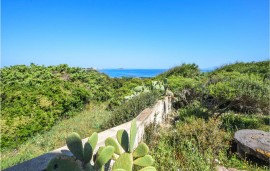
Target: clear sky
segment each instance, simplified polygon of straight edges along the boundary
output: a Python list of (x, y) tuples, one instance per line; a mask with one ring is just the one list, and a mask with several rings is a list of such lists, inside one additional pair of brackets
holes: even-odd
[(65, 63), (71, 66), (105, 68), (168, 68), (184, 63), (196, 63), (202, 68), (209, 68), (237, 61), (259, 61), (269, 59), (269, 0), (1, 0), (1, 67), (20, 64), (28, 65), (32, 62), (41, 65), (55, 65)]

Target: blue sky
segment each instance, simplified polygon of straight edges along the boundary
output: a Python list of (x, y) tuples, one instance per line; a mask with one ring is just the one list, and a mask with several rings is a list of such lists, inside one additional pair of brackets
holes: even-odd
[(105, 68), (169, 68), (184, 63), (196, 63), (202, 68), (209, 68), (237, 61), (261, 61), (269, 58), (269, 0), (1, 0), (1, 67), (20, 64), (28, 65), (32, 62), (41, 65), (55, 65), (65, 63), (71, 66)]

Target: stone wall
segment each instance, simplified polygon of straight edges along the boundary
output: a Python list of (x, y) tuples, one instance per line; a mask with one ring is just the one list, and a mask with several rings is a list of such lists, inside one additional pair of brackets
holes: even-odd
[[(137, 127), (138, 129), (135, 144), (136, 147), (141, 140), (142, 140), (144, 133), (144, 128), (151, 123), (160, 123), (164, 121), (167, 116), (171, 111), (171, 98), (166, 96), (163, 100), (159, 100), (152, 108), (147, 108), (144, 110), (136, 117), (137, 121)], [(67, 146), (65, 146), (60, 148), (27, 161), (6, 169), (3, 171), (44, 171), (49, 161), (56, 156), (60, 154), (72, 155), (68, 150)], [(100, 146), (104, 146), (105, 140), (106, 138), (111, 137), (116, 138), (116, 134), (118, 130), (123, 129), (127, 130), (127, 132), (131, 132), (129, 131), (130, 129), (131, 121), (126, 123), (125, 123), (115, 127), (109, 129), (102, 132), (98, 133), (98, 142), (97, 146), (95, 150), (97, 150)], [(87, 142), (88, 138), (84, 138), (86, 139), (83, 139), (83, 143)]]

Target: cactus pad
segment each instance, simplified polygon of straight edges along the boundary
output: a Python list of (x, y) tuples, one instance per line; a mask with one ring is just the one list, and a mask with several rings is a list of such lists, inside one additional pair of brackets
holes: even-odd
[(119, 155), (120, 155), (122, 151), (121, 148), (116, 141), (116, 140), (110, 137), (105, 140), (105, 145), (108, 146), (109, 146), (109, 145), (114, 147), (115, 151), (114, 149), (114, 153), (118, 154)]
[(136, 149), (135, 149), (133, 153), (133, 157), (136, 158), (141, 157), (147, 155), (147, 154), (149, 151), (149, 150), (148, 146), (144, 143), (140, 143)]
[(139, 158), (134, 161), (135, 166), (136, 165), (143, 166), (151, 166), (154, 162), (153, 158), (149, 155), (145, 155), (144, 157)]
[(130, 134), (130, 141), (129, 148), (129, 152), (132, 152), (134, 148), (135, 141), (137, 132), (136, 119), (133, 119), (131, 123)]
[(82, 142), (80, 136), (76, 133), (74, 132), (68, 136), (66, 140), (67, 145), (69, 149), (73, 154), (76, 158), (82, 161), (83, 161), (84, 156), (83, 153), (83, 147)]
[(128, 152), (129, 148), (129, 138), (128, 134), (126, 130), (120, 130), (117, 132), (117, 136), (116, 134), (118, 142), (124, 150), (126, 152)]
[(128, 153), (124, 153), (122, 154), (121, 154), (117, 160), (115, 162), (112, 169), (113, 171), (117, 169), (123, 169), (127, 171), (132, 171), (133, 161), (132, 154)]
[(98, 156), (95, 162), (94, 167), (97, 169), (99, 169), (108, 162), (111, 158), (114, 152), (114, 147), (110, 146), (108, 146), (103, 149), (101, 151), (98, 155)]

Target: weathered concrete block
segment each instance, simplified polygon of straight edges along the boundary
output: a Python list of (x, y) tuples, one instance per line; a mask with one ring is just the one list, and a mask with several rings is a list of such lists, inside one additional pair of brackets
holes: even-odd
[(234, 138), (237, 144), (237, 149), (239, 157), (243, 158), (245, 155), (246, 154), (256, 156), (256, 157), (265, 161), (269, 161), (270, 155), (270, 133), (259, 130), (245, 129), (241, 130), (240, 130), (235, 133)]

